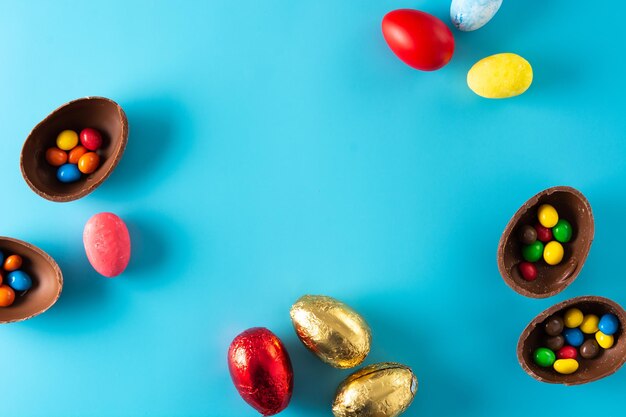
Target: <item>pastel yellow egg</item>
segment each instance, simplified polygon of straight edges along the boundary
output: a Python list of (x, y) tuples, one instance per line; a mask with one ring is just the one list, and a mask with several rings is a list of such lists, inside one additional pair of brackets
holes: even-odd
[(79, 140), (78, 135), (75, 131), (69, 130), (64, 130), (57, 136), (56, 143), (58, 148), (65, 151), (68, 151), (72, 149), (77, 146)]
[(555, 226), (558, 222), (559, 218), (558, 213), (555, 208), (551, 205), (547, 204), (542, 204), (538, 209), (538, 219), (541, 225), (547, 228), (551, 228)]
[(590, 334), (596, 333), (598, 331), (599, 317), (593, 314), (589, 314), (584, 316), (583, 320), (580, 326), (580, 329), (583, 333)]
[(607, 335), (601, 332), (601, 331), (597, 331), (595, 335), (596, 340), (601, 347), (605, 349), (608, 349), (612, 347), (614, 343), (614, 336), (612, 335)]
[(473, 65), (467, 75), (467, 83), (470, 89), (478, 95), (487, 98), (507, 98), (516, 96), (525, 92), (530, 86), (532, 82), (533, 76), (532, 68), (528, 61), (516, 54), (512, 53), (500, 53), (484, 58)]
[(581, 325), (583, 321), (584, 317), (582, 311), (576, 308), (570, 308), (565, 312), (564, 319), (564, 323), (566, 327), (571, 328), (575, 328)]
[(563, 374), (571, 374), (577, 371), (579, 366), (578, 362), (574, 359), (559, 359), (554, 362), (553, 367), (558, 373)]
[(564, 248), (560, 243), (555, 241), (551, 241), (545, 245), (543, 255), (545, 262), (550, 265), (555, 265), (559, 264), (562, 260), (564, 255)]

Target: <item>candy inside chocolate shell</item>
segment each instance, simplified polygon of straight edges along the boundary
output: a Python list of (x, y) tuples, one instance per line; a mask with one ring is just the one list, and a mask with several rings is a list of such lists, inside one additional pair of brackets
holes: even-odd
[[(536, 298), (545, 298), (556, 294), (560, 292), (573, 282), (579, 273), (587, 257), (594, 235), (594, 220), (589, 202), (579, 191), (571, 187), (559, 186), (544, 190), (527, 201), (515, 214), (509, 222), (504, 231), (500, 240), (497, 252), (498, 267), (501, 275), (506, 283), (517, 292), (525, 296)], [(558, 265), (548, 265), (541, 259), (535, 263), (537, 270), (537, 278), (533, 281), (526, 281), (519, 272), (518, 264), (524, 261), (522, 254), (523, 244), (519, 236), (524, 226), (537, 224), (537, 208), (544, 203), (554, 206), (561, 218), (571, 222), (573, 234), (569, 242), (563, 243), (564, 251), (564, 257)]]
[[(544, 311), (532, 320), (522, 333), (519, 339), (517, 350), (518, 359), (523, 369), (534, 378), (543, 382), (570, 385), (583, 384), (597, 380), (612, 374), (620, 368), (626, 360), (626, 336), (624, 336), (624, 325), (626, 325), (626, 313), (620, 305), (606, 298), (594, 296), (584, 296), (570, 299), (555, 305)], [(585, 314), (594, 314), (600, 317), (604, 314), (611, 313), (618, 317), (620, 323), (617, 331), (614, 335), (615, 343), (610, 349), (600, 349), (599, 355), (592, 359), (585, 359), (578, 355), (579, 368), (576, 372), (567, 375), (559, 374), (551, 367), (542, 368), (533, 361), (533, 353), (537, 348), (546, 346), (546, 340), (545, 325), (548, 320), (555, 315), (562, 317), (567, 309), (573, 307), (578, 308)]]

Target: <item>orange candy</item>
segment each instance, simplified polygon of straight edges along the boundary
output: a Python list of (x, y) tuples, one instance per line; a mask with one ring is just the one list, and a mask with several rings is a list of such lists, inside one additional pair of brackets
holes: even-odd
[(13, 303), (15, 299), (15, 294), (12, 288), (7, 285), (0, 285), (0, 307), (7, 307), (13, 304)]
[(48, 163), (53, 166), (60, 166), (66, 163), (68, 159), (68, 156), (66, 152), (56, 147), (52, 147), (47, 150), (45, 156)]
[(4, 272), (0, 270), (0, 284), (1, 286), (4, 280)]
[(69, 155), (68, 162), (72, 164), (78, 164), (78, 163), (80, 159), (84, 154), (88, 152), (88, 151), (84, 146), (80, 145), (76, 146), (76, 147), (69, 151)]
[(93, 152), (88, 152), (81, 156), (78, 162), (78, 168), (82, 173), (87, 174), (91, 174), (97, 169), (99, 165), (100, 159), (97, 153)]
[(21, 268), (22, 264), (22, 260), (21, 256), (17, 255), (11, 255), (6, 258), (4, 264), (4, 269), (7, 271), (13, 271), (18, 269)]

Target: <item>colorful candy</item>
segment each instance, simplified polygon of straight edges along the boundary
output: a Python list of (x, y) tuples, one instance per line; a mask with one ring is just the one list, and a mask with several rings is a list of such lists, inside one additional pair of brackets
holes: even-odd
[(577, 359), (577, 357), (578, 353), (575, 347), (571, 346), (564, 346), (556, 352), (556, 357), (559, 359)]
[(563, 331), (563, 335), (567, 344), (577, 347), (582, 345), (584, 341), (584, 335), (580, 329), (576, 328), (568, 328)]
[(529, 262), (521, 262), (518, 266), (519, 271), (523, 278), (527, 281), (534, 281), (537, 277), (537, 269), (535, 265), (533, 263)]
[(84, 154), (88, 152), (88, 151), (84, 146), (80, 145), (76, 146), (76, 147), (69, 151), (68, 159), (67, 161), (72, 164), (78, 164), (78, 163), (80, 159)]
[(536, 364), (542, 367), (548, 367), (553, 365), (556, 359), (556, 356), (554, 352), (548, 348), (540, 347), (534, 351), (533, 358)]
[(608, 349), (612, 347), (614, 343), (614, 336), (605, 334), (601, 331), (597, 331), (595, 335), (596, 340), (600, 347), (604, 349)]
[(588, 334), (595, 334), (598, 330), (599, 319), (597, 315), (589, 314), (584, 316), (583, 320), (579, 327), (583, 333)]
[(100, 159), (97, 153), (93, 152), (88, 152), (81, 156), (78, 163), (78, 169), (84, 174), (90, 174), (94, 172), (98, 168)]
[(18, 255), (11, 255), (6, 258), (4, 262), (3, 267), (6, 271), (14, 271), (20, 269), (22, 265), (23, 261), (22, 257)]
[(537, 235), (537, 239), (545, 243), (549, 242), (553, 239), (553, 235), (552, 230), (543, 226), (539, 223), (535, 225), (536, 235)]
[(551, 228), (555, 226), (558, 222), (559, 218), (558, 214), (555, 208), (551, 205), (547, 204), (542, 204), (538, 209), (538, 219), (541, 225), (547, 228)]
[(473, 65), (467, 75), (467, 83), (470, 89), (479, 96), (487, 98), (507, 98), (516, 96), (522, 94), (530, 87), (533, 77), (533, 73), (532, 68), (528, 62), (520, 56), (512, 53), (501, 53), (484, 58)]
[(0, 307), (7, 307), (12, 305), (15, 299), (15, 293), (13, 289), (4, 283), (3, 285), (0, 285)]
[(102, 137), (100, 133), (96, 130), (92, 128), (84, 128), (80, 133), (80, 141), (83, 146), (90, 151), (94, 151), (99, 149), (102, 145)]
[(56, 141), (57, 147), (49, 148), (46, 152), (46, 159), (51, 166), (58, 167), (56, 175), (58, 180), (63, 183), (71, 183), (79, 180), (82, 174), (90, 174), (96, 171), (100, 164), (100, 157), (96, 151), (102, 146), (102, 135), (97, 130), (90, 128), (85, 128), (80, 132), (80, 136), (71, 130), (64, 130), (58, 136)]
[(32, 285), (32, 281), (29, 275), (24, 272), (20, 270), (16, 270), (8, 273), (7, 278), (7, 283), (10, 287), (16, 291), (26, 291), (30, 289)]
[(68, 163), (63, 165), (58, 168), (57, 173), (57, 179), (64, 183), (70, 183), (75, 182), (80, 179), (81, 173), (78, 168), (77, 165)]
[(2, 269), (0, 272), (0, 307), (7, 307), (12, 305), (15, 300), (16, 296), (15, 292), (17, 291), (23, 294), (32, 287), (32, 281), (29, 275), (20, 269), (23, 267), (24, 261), (20, 255), (12, 254), (6, 257), (2, 251), (0, 251), (0, 262)]
[(68, 159), (68, 156), (66, 152), (56, 147), (52, 147), (47, 150), (45, 156), (47, 162), (51, 165), (57, 167), (62, 165), (66, 163)]
[(559, 219), (556, 225), (552, 229), (552, 234), (554, 235), (554, 239), (562, 243), (566, 243), (570, 241), (573, 233), (572, 226), (567, 220), (563, 219)]
[(534, 243), (537, 239), (538, 238), (536, 229), (531, 226), (527, 225), (524, 225), (520, 230), (519, 234), (520, 238), (520, 240), (524, 245), (528, 245)]
[(565, 312), (564, 317), (564, 321), (565, 327), (571, 328), (575, 328), (579, 326), (583, 323), (584, 316), (581, 310), (577, 308), (570, 308)]
[(97, 272), (104, 276), (111, 278), (121, 274), (126, 268), (129, 262), (131, 253), (131, 244), (128, 230), (123, 220), (113, 213), (99, 213), (90, 218), (85, 226), (83, 234), (83, 241), (88, 260)]
[(564, 322), (562, 318), (558, 316), (553, 316), (549, 318), (545, 324), (545, 333), (551, 336), (556, 336), (561, 334), (565, 327)]
[(550, 349), (554, 351), (557, 351), (563, 347), (565, 343), (565, 340), (563, 336), (559, 334), (560, 335), (549, 337), (551, 338), (546, 339), (546, 346)]
[(56, 144), (58, 148), (64, 151), (69, 151), (77, 145), (79, 140), (76, 132), (72, 130), (64, 130), (58, 135), (56, 140)]
[(502, 0), (452, 0), (450, 11), (450, 15), (453, 25), (462, 31), (471, 31), (479, 29), (490, 21), (495, 15), (502, 4)]
[(603, 334), (608, 335), (614, 335), (617, 331), (619, 326), (619, 322), (616, 316), (613, 314), (608, 313), (603, 315), (600, 319), (598, 324), (598, 328)]
[(562, 260), (564, 256), (564, 248), (560, 243), (555, 241), (551, 241), (545, 245), (543, 253), (543, 257), (546, 263), (550, 265), (555, 265), (559, 264)]
[(522, 249), (522, 255), (525, 260), (529, 262), (534, 262), (538, 261), (542, 257), (544, 250), (544, 246), (542, 242), (537, 240), (533, 243), (525, 246)]
[(558, 373), (563, 374), (571, 374), (577, 371), (579, 366), (578, 362), (574, 359), (559, 359), (554, 362), (553, 367)]
[(585, 359), (592, 359), (598, 356), (600, 352), (600, 347), (595, 339), (588, 339), (581, 345), (580, 350), (580, 355)]

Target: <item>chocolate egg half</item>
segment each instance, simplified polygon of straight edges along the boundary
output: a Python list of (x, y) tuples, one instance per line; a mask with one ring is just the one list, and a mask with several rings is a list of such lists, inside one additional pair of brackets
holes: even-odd
[(10, 306), (0, 308), (0, 323), (8, 323), (26, 320), (42, 313), (51, 307), (59, 298), (63, 284), (63, 279), (61, 271), (57, 263), (45, 252), (32, 244), (19, 240), (7, 237), (0, 237), (0, 250), (6, 255), (21, 255), (23, 262), (20, 269), (27, 273), (32, 279), (32, 287), (25, 293), (16, 295), (14, 303)]
[(332, 406), (332, 410), (335, 417), (394, 417), (403, 413), (410, 405), (417, 391), (418, 383), (417, 378), (409, 367), (396, 363), (387, 362), (367, 366), (347, 377), (339, 386)]
[[(128, 135), (128, 123), (125, 113), (119, 105), (110, 99), (99, 97), (87, 97), (72, 101), (56, 109), (42, 121), (34, 127), (24, 143), (20, 159), (20, 165), (23, 177), (31, 189), (42, 197), (55, 202), (65, 202), (78, 199), (90, 193), (106, 180), (118, 163), (122, 156), (126, 146)], [(98, 151), (101, 163), (96, 171), (72, 183), (63, 183), (58, 180), (56, 175), (57, 169), (47, 163), (45, 155), (48, 148), (55, 146), (56, 137), (61, 131), (69, 129), (78, 132), (85, 128), (95, 128), (101, 133), (103, 141), (102, 146)]]
[(359, 365), (369, 353), (371, 342), (371, 332), (369, 326), (361, 316), (347, 305), (331, 297), (315, 295), (305, 295), (296, 301), (291, 308), (290, 313), (294, 328), (299, 338), (306, 347), (323, 361), (337, 368), (349, 368)]
[[(499, 271), (505, 282), (517, 292), (525, 296), (535, 298), (545, 298), (559, 293), (574, 281), (583, 267), (592, 243), (594, 235), (594, 220), (590, 204), (583, 194), (571, 187), (559, 186), (544, 190), (525, 202), (510, 220), (503, 233), (498, 246), (497, 259)], [(560, 218), (568, 220), (572, 224), (573, 233), (571, 240), (563, 245), (565, 252), (562, 261), (557, 265), (549, 265), (541, 260), (536, 263), (537, 271), (537, 277), (532, 281), (527, 281), (523, 279), (518, 270), (518, 264), (524, 260), (522, 256), (522, 244), (519, 237), (522, 228), (526, 225), (534, 226), (537, 222), (537, 208), (543, 204), (551, 204), (557, 211)]]
[[(542, 382), (569, 385), (578, 385), (594, 381), (612, 374), (618, 370), (626, 361), (626, 337), (623, 332), (626, 324), (626, 313), (620, 305), (609, 299), (595, 296), (584, 296), (570, 299), (557, 304), (544, 311), (534, 318), (523, 331), (519, 339), (517, 350), (518, 359), (523, 369), (532, 377)], [(577, 371), (571, 374), (559, 374), (551, 367), (542, 368), (533, 361), (533, 353), (536, 349), (545, 345), (545, 324), (549, 318), (556, 314), (562, 317), (567, 309), (575, 307), (579, 309), (585, 314), (594, 314), (600, 317), (604, 314), (611, 313), (618, 317), (619, 323), (618, 331), (614, 335), (616, 344), (607, 350), (601, 349), (601, 353), (594, 359), (584, 359), (579, 356), (579, 367)]]

